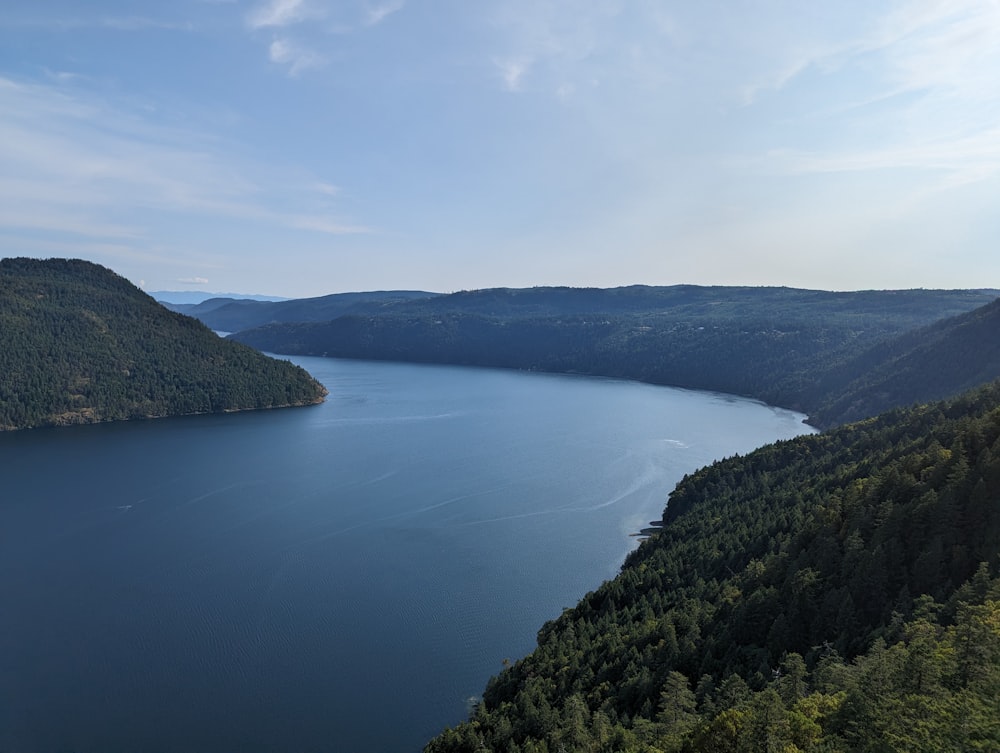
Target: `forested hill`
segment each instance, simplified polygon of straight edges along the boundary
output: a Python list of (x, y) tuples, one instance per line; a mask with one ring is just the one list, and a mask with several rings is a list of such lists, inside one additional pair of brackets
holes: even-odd
[(810, 413), (810, 422), (822, 428), (874, 415), (888, 408), (942, 399), (1000, 377), (1000, 299), (978, 309), (909, 332), (862, 353), (842, 366), (820, 376), (819, 382), (824, 395), (822, 404)]
[(537, 649), (492, 680), (471, 720), (429, 742), (426, 753), (598, 751), (665, 752), (1000, 751), (1000, 447), (1000, 382), (948, 402), (900, 411), (831, 431), (770, 445), (747, 456), (724, 460), (686, 477), (670, 496), (664, 527), (628, 558), (620, 574), (540, 630)]
[(271, 301), (219, 297), (211, 298), (196, 304), (163, 303), (167, 308), (197, 318), (215, 331), (234, 332), (276, 322), (326, 321), (348, 314), (377, 314), (386, 308), (436, 296), (437, 294), (419, 291), (373, 291), (361, 293), (341, 293), (313, 298)]
[(0, 430), (43, 426), (311, 404), (322, 401), (327, 391), (302, 369), (289, 363), (269, 358), (244, 345), (223, 340), (194, 319), (168, 311), (129, 282), (105, 268), (82, 260), (0, 259)]
[(995, 299), (996, 291), (872, 291), (843, 293), (789, 289), (679, 286), (661, 288), (636, 286), (612, 289), (541, 288), (473, 291), (385, 306), (377, 312), (344, 316), (325, 322), (275, 324), (241, 332), (232, 337), (269, 352), (504, 367), (628, 378), (661, 384), (744, 395), (807, 412), (823, 404), (823, 395), (816, 390), (821, 376), (855, 358), (860, 352), (919, 326), (971, 310)]
[(798, 321), (810, 314), (851, 320), (860, 325), (887, 319), (909, 327), (968, 311), (993, 299), (998, 291), (971, 290), (965, 291), (919, 290), (835, 292), (776, 287), (674, 285), (669, 286), (636, 285), (613, 288), (540, 287), (528, 288), (492, 288), (437, 294), (418, 291), (382, 291), (334, 294), (321, 297), (275, 302), (212, 300), (181, 311), (199, 318), (215, 330), (240, 331), (271, 323), (290, 322), (324, 322), (348, 313), (410, 316), (473, 315), (499, 320), (560, 317), (670, 314), (681, 321), (698, 319), (710, 324), (742, 318)]

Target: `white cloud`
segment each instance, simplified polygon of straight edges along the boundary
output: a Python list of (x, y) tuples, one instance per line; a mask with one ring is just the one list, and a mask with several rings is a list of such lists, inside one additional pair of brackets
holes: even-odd
[(342, 193), (342, 189), (338, 186), (324, 181), (320, 181), (314, 184), (315, 190), (324, 195), (332, 197), (338, 196)]
[(516, 92), (521, 90), (522, 80), (531, 68), (531, 61), (522, 59), (520, 60), (494, 60), (494, 64), (498, 69), (503, 82), (504, 87), (507, 91)]
[(201, 277), (188, 277), (186, 278), (178, 278), (175, 280), (177, 283), (189, 285), (206, 285), (210, 282), (207, 278)]
[(272, 41), (269, 47), (269, 59), (274, 63), (288, 66), (290, 76), (295, 76), (305, 70), (319, 67), (325, 64), (326, 60), (323, 56), (309, 49), (303, 47), (287, 38), (279, 38)]
[(328, 56), (319, 51), (327, 47), (330, 39), (380, 25), (389, 17), (403, 9), (406, 0), (385, 0), (375, 3), (364, 0), (336, 3), (331, 0), (269, 0), (246, 15), (246, 23), (252, 31), (271, 29), (276, 34), (268, 44), (268, 58), (275, 64), (287, 66), (290, 75), (296, 76), (304, 71), (324, 67), (328, 61)]
[(402, 9), (405, 4), (405, 0), (392, 0), (366, 9), (365, 25), (370, 26), (374, 26), (382, 22), (388, 17)]
[(272, 0), (266, 4), (257, 8), (248, 15), (247, 22), (251, 28), (256, 29), (271, 27), (283, 27), (299, 23), (316, 15), (316, 11), (308, 6), (304, 0)]

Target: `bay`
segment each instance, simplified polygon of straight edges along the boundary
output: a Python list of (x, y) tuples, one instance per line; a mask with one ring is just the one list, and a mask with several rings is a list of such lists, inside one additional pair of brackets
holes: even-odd
[(684, 474), (719, 458), (810, 431), (799, 414), (732, 397), (611, 380), (482, 369), (298, 358), (331, 392), (326, 404), (307, 408), (0, 434), (0, 750), (49, 752), (416, 751), (441, 728), (458, 722), (502, 661), (531, 651), (538, 628), (617, 571), (641, 528), (660, 516), (668, 492)]

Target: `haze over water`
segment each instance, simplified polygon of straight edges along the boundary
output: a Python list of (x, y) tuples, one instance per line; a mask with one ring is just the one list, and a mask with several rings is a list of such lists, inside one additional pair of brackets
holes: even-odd
[(416, 751), (444, 726), (456, 723), (504, 660), (530, 652), (538, 628), (615, 573), (636, 540), (630, 535), (660, 516), (668, 492), (683, 475), (716, 459), (808, 431), (798, 414), (726, 396), (616, 381), (489, 370), (295, 358), (331, 390), (325, 405), (300, 409), (0, 434), (0, 604), (0, 750), (105, 752), (130, 751)]

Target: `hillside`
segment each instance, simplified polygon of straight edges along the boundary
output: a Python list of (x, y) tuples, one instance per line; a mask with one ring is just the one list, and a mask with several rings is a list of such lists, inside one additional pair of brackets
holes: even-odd
[(168, 311), (127, 281), (104, 268), (85, 261), (46, 259), (0, 259), (0, 430), (44, 426), (312, 404), (323, 400), (326, 390), (299, 367), (267, 357), (246, 346), (222, 340), (196, 320)]
[(889, 408), (942, 399), (1000, 377), (1000, 299), (978, 309), (911, 331), (867, 351), (820, 378), (825, 392), (822, 404), (810, 414), (810, 422), (822, 428), (874, 415)]
[(948, 402), (894, 412), (822, 434), (802, 437), (716, 463), (685, 478), (670, 496), (662, 529), (630, 556), (619, 574), (540, 630), (536, 652), (510, 666), (491, 682), (471, 720), (429, 742), (425, 752), (686, 751), (991, 751), (1000, 749), (1000, 456), (1000, 382)]
[[(914, 326), (958, 314), (993, 300), (998, 291), (951, 291), (929, 290), (835, 292), (775, 287), (698, 286), (694, 285), (654, 286), (635, 285), (615, 288), (550, 287), (481, 289), (442, 294), (413, 291), (382, 291), (336, 294), (314, 298), (234, 306), (226, 313), (233, 332), (277, 322), (325, 322), (347, 313), (411, 316), (474, 315), (500, 320), (605, 315), (671, 314), (681, 320), (726, 321), (745, 317), (797, 321), (812, 315), (830, 316), (845, 322), (851, 318), (858, 326), (884, 320)], [(215, 329), (221, 329), (211, 317), (222, 308), (215, 301), (207, 311), (195, 306), (182, 311), (197, 317)]]
[(388, 306), (399, 305), (438, 295), (419, 291), (374, 291), (359, 293), (341, 293), (314, 298), (271, 301), (219, 297), (207, 299), (195, 304), (164, 303), (167, 308), (197, 318), (215, 331), (234, 332), (278, 322), (306, 322), (327, 321), (346, 314), (378, 313)]
[(653, 383), (741, 394), (805, 412), (819, 406), (824, 395), (816, 388), (822, 376), (875, 345), (946, 316), (967, 312), (996, 298), (992, 291), (875, 291), (839, 293), (778, 288), (742, 288), (679, 286), (660, 288), (637, 286), (611, 289), (538, 288), (471, 291), (387, 306), (377, 312), (342, 316), (325, 322), (275, 324), (237, 333), (233, 338), (269, 352), (292, 354), (491, 366), (629, 378)]

